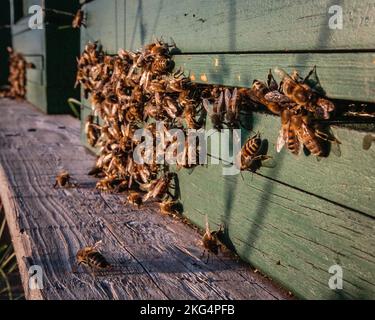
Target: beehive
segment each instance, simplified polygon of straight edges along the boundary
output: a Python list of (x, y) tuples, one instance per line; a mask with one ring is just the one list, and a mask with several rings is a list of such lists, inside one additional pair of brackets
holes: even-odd
[[(262, 168), (258, 174), (246, 174), (242, 176), (223, 176), (221, 166), (198, 167), (192, 173), (184, 172), (178, 173), (184, 214), (200, 227), (204, 225), (204, 215), (207, 213), (212, 224), (224, 223), (227, 228), (227, 244), (244, 259), (289, 289), (300, 298), (375, 298), (375, 240), (374, 170), (375, 146), (366, 152), (361, 147), (366, 132), (337, 126), (331, 129), (342, 143), (340, 156), (333, 155), (318, 162), (314, 157), (303, 155), (297, 158), (285, 151), (277, 154), (274, 147), (280, 127), (280, 120), (275, 116), (255, 113), (250, 120), (254, 131), (260, 131), (269, 144), (269, 152), (277, 164), (274, 168)], [(264, 80), (269, 69), (279, 66), (289, 71), (295, 68), (304, 74), (316, 64), (321, 83), (330, 98), (366, 102), (375, 102), (375, 50), (374, 25), (375, 5), (370, 1), (339, 1), (343, 14), (343, 29), (331, 29), (329, 22), (332, 17), (330, 9), (335, 3), (325, 0), (311, 2), (301, 1), (273, 1), (249, 0), (204, 2), (193, 0), (182, 1), (107, 1), (97, 0), (85, 5), (89, 28), (82, 30), (81, 47), (89, 41), (100, 40), (107, 52), (116, 53), (119, 48), (136, 49), (158, 37), (168, 41), (172, 38), (179, 50), (175, 57), (176, 67), (182, 66), (197, 82), (249, 87), (255, 78)], [(344, 290), (333, 290), (327, 285), (331, 275), (328, 271), (332, 265), (341, 265), (344, 273)], [(85, 107), (82, 119), (91, 111)], [(88, 107), (90, 102), (83, 100)]]
[(78, 9), (78, 5), (77, 1), (62, 1), (52, 0), (44, 1), (46, 8), (43, 29), (29, 29), (29, 22), (30, 16), (27, 11), (31, 5), (41, 5), (42, 1), (32, 1), (24, 0), (22, 1), (12, 1), (14, 16), (14, 24), (12, 27), (12, 40), (14, 49), (24, 55), (27, 61), (35, 64), (35, 69), (29, 70), (27, 74), (27, 100), (42, 110), (47, 113), (54, 114), (69, 113), (70, 109), (67, 103), (68, 97), (75, 97), (79, 96), (79, 92), (73, 88), (76, 62), (75, 58), (79, 53), (79, 31), (66, 26), (70, 25), (73, 17), (65, 14), (63, 12), (74, 13)]

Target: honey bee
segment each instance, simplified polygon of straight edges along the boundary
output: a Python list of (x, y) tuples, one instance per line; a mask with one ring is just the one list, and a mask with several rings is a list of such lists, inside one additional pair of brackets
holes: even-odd
[(302, 151), (304, 146), (315, 156), (319, 157), (324, 156), (324, 150), (321, 141), (322, 138), (326, 139), (320, 132), (316, 130), (312, 127), (309, 115), (304, 115), (300, 113), (294, 114), (290, 112), (284, 111), (282, 117), (282, 128), (279, 137), (277, 141), (277, 151), (280, 152), (283, 146), (287, 143), (287, 148), (294, 154), (298, 155)]
[(210, 255), (210, 253), (217, 255), (221, 246), (218, 236), (219, 235), (223, 232), (223, 226), (221, 225), (218, 231), (211, 231), (210, 229), (207, 215), (206, 214), (205, 223), (206, 229), (201, 241), (204, 249), (204, 250), (201, 257), (202, 259), (207, 251), (207, 259), (206, 263), (208, 263)]
[(284, 108), (292, 106), (292, 101), (287, 97), (278, 91), (278, 85), (273, 76), (270, 69), (268, 77), (267, 84), (261, 81), (257, 80), (254, 81), (250, 92), (251, 96), (254, 100), (267, 107), (269, 111), (275, 114), (280, 115)]
[(186, 104), (183, 111), (183, 117), (186, 123), (187, 128), (196, 130), (201, 128), (203, 126), (202, 125), (199, 120), (200, 119), (196, 120), (196, 109), (193, 104)]
[(168, 215), (175, 216), (179, 214), (178, 204), (176, 201), (170, 200), (165, 200), (159, 203), (160, 211), (163, 215)]
[(252, 172), (256, 172), (260, 165), (259, 162), (267, 160), (271, 158), (270, 156), (261, 154), (262, 144), (262, 140), (259, 132), (257, 134), (249, 138), (244, 145), (241, 150), (237, 158), (237, 162), (239, 165), (241, 171), (248, 170)]
[(172, 188), (171, 183), (174, 176), (174, 174), (172, 173), (166, 173), (160, 178), (155, 180), (148, 184), (141, 184), (140, 186), (142, 190), (147, 191), (147, 193), (143, 198), (143, 202), (145, 202), (149, 199), (154, 199), (159, 198), (163, 199), (167, 196), (174, 198), (173, 197), (168, 188)]
[(151, 73), (156, 75), (163, 74), (167, 73), (173, 69), (174, 65), (173, 61), (170, 58), (161, 56), (155, 59), (151, 66)]
[(281, 112), (281, 119), (282, 127), (277, 141), (276, 148), (277, 152), (280, 152), (285, 144), (288, 150), (295, 155), (299, 155), (302, 151), (303, 147), (300, 140), (297, 135), (297, 131), (295, 127), (296, 121), (291, 122), (292, 115), (292, 111), (286, 109)]
[(297, 104), (297, 109), (304, 108), (308, 111), (314, 114), (316, 118), (329, 119), (330, 115), (335, 109), (335, 105), (330, 101), (326, 99), (319, 96), (307, 83), (307, 81), (312, 74), (317, 71), (315, 67), (314, 67), (305, 79), (301, 80), (296, 72), (292, 76), (288, 75), (285, 71), (279, 68), (276, 68), (275, 71), (282, 79), (280, 87), (284, 95)]
[(71, 178), (69, 173), (66, 171), (64, 171), (60, 173), (56, 178), (55, 184), (54, 184), (53, 188), (56, 188), (57, 186), (62, 187), (76, 187), (77, 185), (75, 184), (70, 182)]
[(84, 13), (85, 12), (81, 9), (79, 9), (76, 13), (73, 19), (72, 24), (72, 28), (76, 29), (77, 28), (81, 28), (82, 26), (86, 28), (86, 21)]
[(94, 117), (93, 115), (89, 115), (86, 120), (85, 129), (87, 140), (90, 146), (95, 147), (98, 141), (101, 134), (101, 127), (98, 125), (94, 123)]
[(83, 264), (89, 267), (92, 271), (99, 270), (107, 270), (111, 268), (111, 265), (102, 254), (98, 251), (98, 247), (101, 243), (103, 241), (99, 241), (93, 246), (88, 246), (84, 248), (79, 250), (76, 255), (76, 260), (79, 267), (82, 263)]
[(143, 198), (141, 194), (137, 192), (132, 192), (128, 195), (127, 199), (127, 202), (134, 206), (138, 207), (139, 209), (143, 202)]
[(239, 117), (238, 96), (238, 90), (236, 87), (231, 94), (230, 90), (227, 87), (225, 90), (225, 101), (226, 111), (225, 116), (226, 124), (230, 127), (232, 128), (239, 125)]
[(208, 99), (202, 99), (203, 105), (209, 117), (214, 128), (215, 129), (219, 131), (224, 128), (223, 127), (223, 123), (225, 111), (224, 98), (224, 93), (222, 90), (219, 96), (215, 101), (213, 105), (211, 104), (210, 103)]

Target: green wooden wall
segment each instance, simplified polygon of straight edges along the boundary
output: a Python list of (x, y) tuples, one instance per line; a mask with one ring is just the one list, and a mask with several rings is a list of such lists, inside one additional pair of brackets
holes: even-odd
[[(341, 142), (341, 157), (331, 153), (330, 157), (319, 161), (310, 156), (295, 157), (284, 150), (278, 155), (275, 150), (275, 144), (280, 127), (280, 119), (274, 116), (256, 113), (249, 119), (254, 131), (260, 131), (269, 144), (269, 152), (277, 166), (273, 168), (262, 167), (257, 174), (246, 173), (236, 176), (223, 176), (221, 166), (198, 167), (192, 173), (184, 171), (178, 173), (185, 215), (202, 228), (206, 213), (214, 226), (223, 223), (227, 226), (227, 243), (240, 257), (285, 286), (300, 298), (313, 299), (346, 299), (375, 298), (375, 183), (375, 146), (366, 152), (362, 148), (362, 141), (367, 132), (340, 127), (332, 127), (333, 132)], [(375, 102), (375, 3), (371, 1), (328, 0), (304, 1), (271, 0), (201, 1), (146, 0), (134, 1), (127, 0), (107, 1), (97, 0), (86, 5), (89, 27), (81, 32), (81, 47), (89, 40), (100, 40), (108, 53), (115, 53), (120, 48), (135, 49), (157, 37), (177, 42), (178, 51), (175, 57), (176, 67), (182, 66), (198, 82), (240, 86), (250, 86), (254, 78), (265, 79), (269, 68), (280, 66), (289, 71), (295, 68), (303, 72), (316, 65), (321, 82), (330, 98)], [(336, 263), (342, 266), (344, 274), (344, 290), (331, 290), (328, 285), (329, 276), (328, 268)], [(343, 30), (330, 30), (328, 8), (333, 5), (343, 6)], [(82, 111), (83, 119), (91, 111), (85, 107)], [(82, 139), (86, 143), (83, 132)]]
[[(44, 28), (41, 30), (32, 30), (28, 28), (28, 15), (17, 21), (12, 28), (12, 39), (15, 50), (24, 54), (27, 61), (33, 62), (37, 68), (27, 71), (27, 100), (34, 104), (46, 113), (53, 114), (70, 113), (71, 111), (66, 101), (71, 97), (79, 98), (79, 91), (73, 88), (75, 82), (76, 66), (76, 58), (79, 54), (80, 31), (70, 28), (59, 28), (62, 26), (71, 24), (72, 17), (62, 15), (57, 15), (47, 11)], [(50, 0), (45, 2), (46, 8), (59, 10), (74, 13), (78, 8), (78, 2), (73, 0), (65, 1)], [(24, 1), (24, 9), (31, 4), (41, 4), (40, 0)], [(23, 12), (27, 12), (26, 8)]]

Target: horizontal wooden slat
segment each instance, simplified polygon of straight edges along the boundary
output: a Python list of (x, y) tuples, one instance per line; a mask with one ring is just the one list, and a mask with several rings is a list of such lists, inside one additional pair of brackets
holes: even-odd
[(230, 54), (218, 55), (187, 55), (175, 56), (176, 68), (183, 67), (187, 75), (190, 71), (191, 78), (198, 82), (207, 83), (223, 84), (230, 86), (237, 86), (250, 87), (254, 79), (265, 80), (267, 76), (269, 69), (273, 69), (277, 66), (284, 68), (289, 73), (295, 68), (304, 76), (315, 64), (317, 67), (317, 72), (321, 83), (330, 98), (375, 102), (375, 53), (339, 53), (326, 54), (246, 54), (234, 55)]
[[(293, 1), (285, 0), (238, 0), (234, 1), (218, 0), (201, 1), (195, 0), (176, 1), (172, 0), (145, 0), (141, 1), (121, 0), (126, 2), (126, 18), (123, 23), (127, 33), (126, 42), (126, 48), (135, 49), (151, 41), (153, 37), (162, 37), (168, 41), (173, 38), (181, 52), (216, 52), (313, 50), (362, 49), (375, 49), (375, 5), (373, 1), (354, 0), (343, 0), (339, 1), (323, 0), (308, 1), (302, 0)], [(343, 30), (334, 30), (329, 28), (329, 20), (331, 16), (328, 9), (334, 5), (340, 5), (343, 9)]]

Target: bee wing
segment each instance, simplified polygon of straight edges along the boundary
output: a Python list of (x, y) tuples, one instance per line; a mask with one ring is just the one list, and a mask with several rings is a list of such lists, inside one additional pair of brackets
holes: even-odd
[(233, 112), (236, 112), (236, 106), (238, 93), (238, 89), (236, 88), (233, 90), (231, 102), (231, 107)]
[[(232, 94), (231, 94), (229, 89), (227, 88), (226, 88), (224, 93), (225, 103), (226, 110), (230, 110), (231, 108), (231, 102)], [(223, 94), (222, 92), (221, 95)]]
[(279, 135), (277, 139), (276, 148), (277, 152), (280, 153), (285, 144), (284, 131), (284, 130), (285, 129), (281, 128)]
[(203, 105), (209, 116), (213, 114), (213, 108), (212, 104), (209, 103), (208, 99), (204, 99), (202, 100), (203, 104)]
[(214, 110), (213, 108), (214, 113), (218, 113), (220, 114), (225, 111), (225, 105), (224, 92), (222, 91), (218, 99), (216, 104), (214, 104)]
[(266, 100), (270, 102), (274, 102), (279, 104), (283, 104), (292, 103), (292, 101), (287, 97), (283, 94), (278, 91), (271, 91), (264, 96)]
[(287, 78), (289, 78), (294, 81), (289, 75), (289, 74), (285, 72), (282, 68), (276, 67), (274, 70), (277, 75), (282, 79)]
[(279, 86), (278, 85), (276, 81), (273, 76), (271, 69), (269, 71), (267, 83), (268, 84), (268, 88), (272, 91), (277, 91)]

